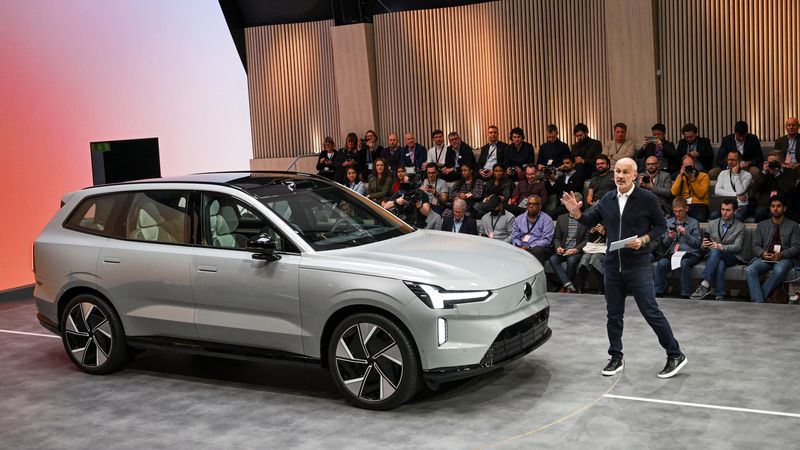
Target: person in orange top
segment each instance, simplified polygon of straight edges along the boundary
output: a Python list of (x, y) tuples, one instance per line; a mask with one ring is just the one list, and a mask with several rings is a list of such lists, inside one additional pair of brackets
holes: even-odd
[(698, 171), (695, 166), (694, 158), (690, 155), (686, 155), (682, 161), (682, 166), (675, 180), (672, 185), (671, 191), (674, 196), (686, 199), (689, 206), (688, 215), (700, 222), (707, 222), (709, 215), (709, 177), (707, 173)]

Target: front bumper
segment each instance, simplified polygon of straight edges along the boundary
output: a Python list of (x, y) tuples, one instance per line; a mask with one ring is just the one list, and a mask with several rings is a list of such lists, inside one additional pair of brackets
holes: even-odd
[(549, 313), (549, 306), (537, 313), (502, 330), (488, 349), (479, 364), (449, 367), (442, 367), (423, 371), (423, 376), (427, 382), (435, 384), (476, 376), (492, 371), (528, 354), (546, 342), (552, 336), (552, 330), (548, 327)]

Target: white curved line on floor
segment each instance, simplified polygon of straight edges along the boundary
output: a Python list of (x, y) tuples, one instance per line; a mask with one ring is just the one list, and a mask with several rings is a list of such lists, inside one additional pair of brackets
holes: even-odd
[(56, 335), (50, 334), (44, 334), (27, 332), (8, 330), (4, 330), (0, 329), (0, 333), (23, 335), (42, 337), (51, 338), (61, 339), (61, 337)]
[(713, 409), (729, 411), (750, 413), (797, 418), (800, 418), (800, 414), (763, 410), (714, 405), (664, 400), (635, 397), (623, 396), (611, 394), (604, 394), (605, 399), (606, 398), (635, 401), (653, 403), (681, 406), (700, 408)]

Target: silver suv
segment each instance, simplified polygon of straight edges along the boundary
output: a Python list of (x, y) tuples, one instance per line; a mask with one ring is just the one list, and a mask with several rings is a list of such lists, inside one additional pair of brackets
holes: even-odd
[(425, 382), (434, 390), (441, 382), (481, 374), (530, 352), (550, 338), (544, 272), (536, 259), (524, 251), (490, 239), (413, 228), (360, 195), (318, 176), (285, 172), (236, 172), (203, 174), (94, 187), (64, 195), (61, 208), (34, 242), (35, 298), (40, 324), (62, 337), (66, 352), (79, 370), (100, 375), (121, 369), (132, 356), (131, 349), (170, 349), (237, 358), (278, 358), (321, 365), (329, 370), (335, 384), (348, 401), (358, 407), (380, 410), (395, 408), (413, 397)]

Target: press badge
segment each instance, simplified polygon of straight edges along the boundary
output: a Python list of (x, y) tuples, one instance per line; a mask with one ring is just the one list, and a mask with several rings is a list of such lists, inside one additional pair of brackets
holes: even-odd
[(522, 241), (526, 243), (530, 241), (531, 237), (530, 235), (525, 235), (522, 240)]

